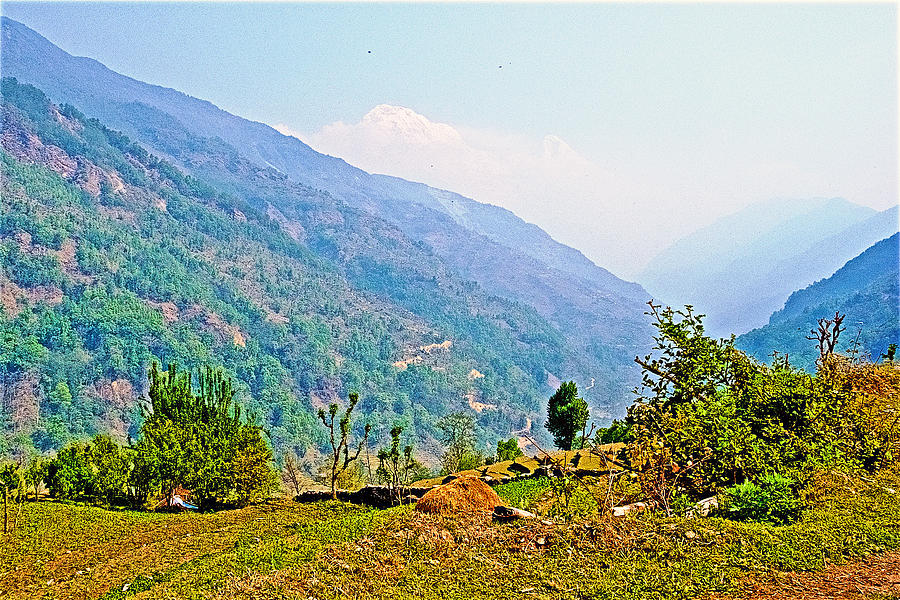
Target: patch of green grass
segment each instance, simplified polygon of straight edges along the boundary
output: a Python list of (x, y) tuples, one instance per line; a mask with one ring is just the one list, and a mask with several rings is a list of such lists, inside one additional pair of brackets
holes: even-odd
[(498, 485), (493, 488), (501, 498), (511, 506), (523, 509), (527, 509), (546, 492), (551, 488), (551, 480), (545, 476), (538, 478), (534, 478), (522, 479)]
[(190, 564), (180, 565), (160, 578), (159, 585), (155, 586), (148, 598), (204, 598), (219, 590), (227, 579), (235, 574), (250, 573), (267, 573), (275, 571), (295, 569), (312, 560), (326, 547), (356, 540), (409, 508), (377, 510), (331, 501), (322, 504), (329, 508), (330, 514), (291, 524), (282, 531), (266, 532), (262, 535), (245, 534), (235, 541), (233, 547), (193, 559)]
[(116, 587), (97, 600), (120, 600), (152, 588), (154, 584), (158, 583), (159, 579), (154, 580), (153, 576), (139, 575), (130, 582), (124, 585), (120, 588)]
[[(46, 502), (27, 505), (20, 529), (0, 542), (0, 598), (102, 598), (106, 600), (182, 598), (406, 598), (418, 600), (487, 599), (686, 599), (713, 593), (726, 594), (744, 589), (747, 575), (779, 571), (803, 571), (900, 548), (900, 509), (900, 469), (869, 480), (837, 477), (821, 481), (812, 505), (796, 523), (782, 527), (712, 518), (694, 520), (641, 514), (622, 519), (594, 516), (557, 526), (526, 520), (505, 524), (493, 523), (488, 515), (464, 518), (424, 515), (407, 506), (382, 511), (332, 501), (307, 504), (282, 503), (207, 514), (159, 514), (112, 511)], [(549, 481), (525, 479), (497, 487), (504, 500), (529, 506), (549, 489)]]

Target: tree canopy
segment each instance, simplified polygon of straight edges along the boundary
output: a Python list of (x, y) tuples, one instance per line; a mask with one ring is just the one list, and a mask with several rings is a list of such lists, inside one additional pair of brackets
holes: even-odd
[(563, 382), (550, 399), (548, 405), (546, 428), (554, 437), (554, 442), (557, 447), (564, 450), (571, 450), (576, 438), (586, 425), (589, 415), (588, 405), (583, 398), (578, 397), (577, 385), (572, 381)]

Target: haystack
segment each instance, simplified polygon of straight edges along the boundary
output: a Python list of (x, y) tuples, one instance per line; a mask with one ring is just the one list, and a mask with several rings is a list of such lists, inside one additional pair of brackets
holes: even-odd
[(491, 487), (476, 477), (467, 476), (457, 478), (447, 483), (429, 491), (416, 503), (416, 511), (439, 514), (492, 512), (496, 506), (504, 504)]

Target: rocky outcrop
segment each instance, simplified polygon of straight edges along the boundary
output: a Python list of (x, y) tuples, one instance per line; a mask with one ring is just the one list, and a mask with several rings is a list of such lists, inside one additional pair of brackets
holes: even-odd
[(40, 401), (38, 381), (37, 376), (33, 374), (0, 376), (0, 408), (11, 422), (15, 432), (23, 431), (33, 428), (38, 422), (40, 415)]

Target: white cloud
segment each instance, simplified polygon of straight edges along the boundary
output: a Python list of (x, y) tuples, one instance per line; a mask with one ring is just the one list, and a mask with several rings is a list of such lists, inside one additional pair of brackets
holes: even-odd
[(640, 156), (620, 156), (601, 161), (585, 157), (557, 135), (548, 135), (539, 140), (515, 134), (434, 122), (410, 109), (382, 104), (374, 108), (357, 123), (335, 122), (314, 133), (299, 132), (282, 123), (273, 126), (284, 134), (298, 137), (320, 152), (337, 156), (367, 171), (392, 175), (446, 189), (481, 201), (505, 207), (549, 232), (555, 239), (579, 249), (598, 264), (625, 278), (633, 278), (650, 258), (672, 241), (757, 198), (751, 193), (724, 197), (721, 191), (738, 182), (757, 175), (752, 168), (740, 174), (728, 171), (726, 164), (716, 165), (723, 157), (711, 154), (706, 161), (711, 177), (700, 180), (683, 167), (685, 158), (674, 155), (669, 164), (646, 160)]

